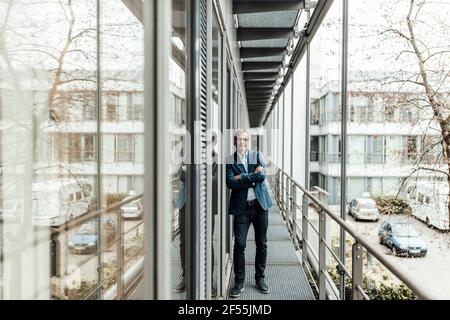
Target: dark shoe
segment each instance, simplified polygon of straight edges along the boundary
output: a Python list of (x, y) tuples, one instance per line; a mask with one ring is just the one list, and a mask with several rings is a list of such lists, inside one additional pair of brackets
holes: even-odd
[(174, 291), (178, 293), (181, 293), (185, 291), (185, 280), (183, 277), (182, 279), (175, 289)]
[(256, 287), (259, 292), (264, 294), (268, 294), (270, 292), (269, 289), (269, 288), (263, 279), (258, 279), (260, 280), (256, 280)]
[(240, 296), (240, 295), (244, 290), (244, 288), (243, 283), (236, 283), (232, 289), (230, 290), (229, 295), (232, 298), (236, 298)]

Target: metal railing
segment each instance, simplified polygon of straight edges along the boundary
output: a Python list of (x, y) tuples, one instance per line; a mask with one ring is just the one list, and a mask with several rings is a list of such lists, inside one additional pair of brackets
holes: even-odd
[[(324, 201), (328, 194), (319, 188), (312, 192), (308, 191), (291, 177), (277, 167), (275, 175), (270, 178), (277, 203), (293, 240), (296, 248), (301, 248), (303, 265), (306, 271), (311, 275), (311, 271), (307, 264), (314, 265), (313, 269), (316, 274), (318, 281), (311, 278), (321, 300), (333, 298), (339, 299), (339, 293), (336, 286), (327, 270), (327, 256), (333, 256), (337, 264), (338, 273), (350, 278), (352, 285), (352, 300), (370, 299), (368, 295), (363, 288), (363, 257), (365, 252), (376, 258), (388, 270), (407, 286), (420, 299), (433, 299), (433, 295), (425, 289), (409, 276), (401, 272), (396, 265), (391, 262), (378, 251), (375, 246), (367, 241), (365, 237), (355, 230), (344, 220), (339, 217), (336, 213), (332, 212)], [(354, 239), (351, 255), (352, 262), (350, 271), (327, 242), (329, 219), (334, 221), (349, 235)], [(318, 228), (312, 221), (313, 217), (309, 216), (309, 205), (315, 206), (318, 214)], [(318, 236), (318, 254), (311, 242), (311, 238), (308, 234), (310, 230)], [(301, 223), (298, 222), (298, 213), (301, 213)], [(318, 194), (319, 198), (313, 194)], [(301, 198), (301, 203), (297, 200)]]
[(322, 163), (339, 163), (341, 160), (341, 153), (321, 152), (319, 154), (319, 162)]
[[(126, 252), (126, 248), (125, 237), (134, 232), (138, 233), (139, 229), (144, 222), (142, 214), (141, 219), (124, 232), (124, 223), (122, 207), (131, 202), (142, 199), (144, 195), (140, 194), (133, 197), (127, 197), (127, 199), (116, 203), (106, 208), (96, 211), (90, 212), (69, 221), (59, 226), (49, 228), (51, 231), (52, 242), (59, 245), (58, 237), (76, 229), (85, 223), (95, 220), (100, 224), (100, 232), (97, 236), (97, 243), (95, 252), (89, 254), (86, 260), (78, 264), (79, 269), (101, 255), (109, 251), (115, 244), (116, 248), (116, 266), (111, 270), (107, 276), (101, 277), (100, 281), (88, 289), (84, 288), (85, 293), (76, 297), (84, 300), (96, 297), (101, 299), (107, 296), (112, 299), (120, 300), (126, 298), (136, 287), (140, 282), (143, 277), (143, 266), (139, 270), (135, 270), (134, 265), (142, 265), (143, 259), (137, 256), (144, 254), (144, 245), (138, 246), (131, 253)], [(59, 299), (70, 299), (69, 295), (65, 294), (65, 289), (60, 288), (61, 278), (60, 266), (56, 262), (57, 276), (53, 276), (51, 290), (52, 296)], [(107, 234), (103, 229), (103, 221), (102, 217), (111, 214), (116, 216), (116, 226), (113, 238), (106, 241), (102, 241), (103, 236)], [(98, 265), (97, 272), (104, 272), (105, 266)], [(132, 275), (126, 274), (128, 269), (133, 269)], [(56, 249), (55, 252), (59, 253), (61, 249)], [(70, 274), (64, 276), (69, 278)]]

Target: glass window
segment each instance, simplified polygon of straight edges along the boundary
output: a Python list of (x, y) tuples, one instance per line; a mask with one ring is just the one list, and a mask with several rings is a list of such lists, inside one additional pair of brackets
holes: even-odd
[[(132, 196), (139, 196), (143, 189), (144, 168), (143, 163), (144, 146), (143, 139), (139, 138), (144, 136), (144, 126), (143, 117), (131, 123), (134, 112), (133, 108), (129, 118), (129, 107), (134, 108), (134, 95), (142, 94), (144, 86), (144, 27), (142, 23), (142, 13), (138, 9), (137, 2), (114, 0), (100, 0), (99, 34), (100, 38), (100, 63), (99, 77), (101, 112), (99, 129), (101, 154), (100, 181), (102, 193), (98, 207), (104, 209), (115, 205), (115, 209), (108, 210), (100, 226), (100, 243), (104, 246), (108, 245), (98, 257), (102, 267), (99, 272), (98, 277), (102, 284), (100, 292), (102, 297), (111, 297), (111, 288), (120, 281), (120, 278), (143, 261), (144, 231), (143, 221), (138, 211), (126, 210), (118, 202), (126, 201)], [(119, 242), (112, 241), (118, 236), (122, 237)], [(123, 259), (117, 257), (123, 249)], [(124, 233), (112, 232), (116, 229)]]
[[(97, 2), (92, 0), (68, 1), (43, 1), (4, 1), (0, 3), (0, 27), (2, 34), (0, 48), (0, 117), (7, 130), (2, 130), (0, 142), (0, 163), (2, 170), (0, 182), (2, 224), (0, 230), (2, 237), (0, 248), (2, 255), (0, 262), (0, 299), (72, 299), (80, 297), (79, 286), (87, 284), (87, 279), (96, 280), (98, 264), (94, 258), (87, 266), (82, 258), (70, 251), (70, 232), (55, 231), (68, 220), (86, 214), (97, 200), (97, 189), (95, 184), (97, 163), (86, 164), (82, 156), (83, 134), (87, 132), (94, 134), (97, 128), (84, 128), (82, 120), (95, 120), (95, 100), (97, 84), (97, 48), (96, 44)], [(73, 283), (74, 269), (81, 275), (78, 282)], [(82, 190), (89, 185), (90, 192), (86, 197), (82, 197)], [(8, 208), (14, 207), (14, 211), (3, 209)]]
[[(438, 121), (438, 114), (448, 114), (448, 94), (450, 90), (448, 78), (448, 63), (450, 56), (448, 51), (441, 48), (448, 48), (450, 43), (448, 18), (450, 11), (450, 2), (435, 3), (431, 1), (409, 1), (403, 0), (394, 2), (387, 0), (375, 2), (369, 0), (355, 1), (349, 7), (349, 105), (354, 107), (348, 120), (365, 126), (352, 126), (352, 134), (367, 134), (367, 162), (371, 164), (370, 169), (358, 168), (358, 174), (367, 178), (368, 189), (372, 188), (373, 195), (378, 188), (380, 196), (397, 195), (407, 198), (404, 192), (400, 192), (401, 181), (408, 177), (419, 179), (432, 174), (434, 180), (440, 179), (433, 169), (442, 170), (445, 156), (442, 132), (441, 128), (448, 126), (448, 118)], [(368, 105), (367, 125), (365, 116), (358, 114), (356, 106)], [(432, 195), (418, 194), (417, 198), (422, 202), (431, 201)], [(381, 191), (378, 185), (374, 176), (383, 177)], [(356, 101), (363, 97), (368, 97), (367, 103)], [(408, 28), (407, 16), (413, 20)], [(354, 172), (352, 166), (351, 162), (347, 172)], [(416, 197), (411, 191), (409, 201)], [(356, 148), (350, 145), (353, 154)], [(379, 152), (384, 153), (383, 157), (379, 157)]]
[(117, 134), (116, 137), (116, 149), (115, 153), (116, 157), (116, 162), (134, 162), (135, 146), (134, 135), (130, 134)]
[(126, 95), (126, 107), (127, 115), (126, 120), (132, 120), (143, 121), (143, 97), (142, 93), (130, 93)]
[(170, 46), (171, 52), (169, 69), (170, 95), (169, 115), (170, 127), (171, 150), (172, 150), (170, 167), (171, 189), (171, 209), (170, 207), (172, 240), (171, 247), (171, 290), (173, 299), (186, 299), (186, 293), (187, 270), (186, 261), (186, 257), (189, 252), (189, 247), (186, 241), (186, 235), (188, 231), (186, 228), (187, 214), (186, 205), (186, 190), (188, 183), (186, 180), (187, 162), (189, 151), (187, 150), (188, 140), (186, 133), (186, 93), (187, 71), (186, 67), (187, 61), (188, 43), (187, 32), (187, 6), (189, 2), (184, 0), (172, 0), (171, 42)]
[(95, 92), (89, 91), (87, 92), (83, 92), (80, 96), (81, 100), (82, 98), (83, 114), (82, 119), (85, 121), (91, 121), (96, 120), (95, 96)]
[(207, 149), (210, 166), (209, 167), (211, 178), (211, 240), (211, 295), (213, 298), (217, 296), (219, 263), (220, 231), (221, 212), (222, 214), (221, 202), (223, 187), (220, 183), (222, 181), (220, 172), (224, 169), (220, 166), (219, 156), (221, 145), (219, 144), (220, 132), (224, 131), (221, 125), (221, 104), (222, 100), (219, 93), (222, 92), (222, 82), (221, 78), (222, 72), (222, 37), (219, 28), (219, 24), (215, 15), (212, 16), (212, 78), (212, 96), (210, 112), (210, 122), (209, 127), (211, 134), (207, 136), (207, 140), (210, 147)]
[(286, 86), (284, 92), (284, 128), (283, 126), (284, 134), (284, 141), (283, 139), (284, 147), (284, 170), (290, 175), (292, 175), (291, 168), (291, 133), (292, 111), (292, 81), (289, 81)]
[(348, 138), (348, 163), (353, 164), (364, 164), (365, 160), (365, 136), (363, 135), (349, 135)]
[(340, 119), (341, 101), (341, 77), (342, 45), (342, 1), (334, 1), (330, 7), (328, 12), (313, 38), (310, 44), (310, 96), (312, 103), (318, 103), (319, 107), (319, 124), (325, 127), (323, 131), (325, 135), (319, 138), (319, 144), (320, 150), (319, 157), (319, 161), (321, 165), (321, 187), (330, 193), (328, 200), (330, 205), (340, 206), (340, 183), (339, 170), (333, 170), (338, 168), (341, 160), (340, 136), (341, 130), (339, 126), (334, 123)]
[(83, 141), (83, 153), (84, 151), (83, 157), (82, 157), (84, 161), (94, 161), (96, 152), (95, 147), (95, 141), (96, 135), (92, 134), (86, 134), (84, 135), (83, 136), (84, 140)]
[(105, 96), (106, 109), (105, 120), (110, 122), (117, 121), (117, 97), (115, 96)]
[(371, 136), (367, 136), (367, 153), (366, 155), (367, 159), (367, 163), (383, 163), (383, 155), (384, 141), (383, 136), (379, 135), (369, 135)]

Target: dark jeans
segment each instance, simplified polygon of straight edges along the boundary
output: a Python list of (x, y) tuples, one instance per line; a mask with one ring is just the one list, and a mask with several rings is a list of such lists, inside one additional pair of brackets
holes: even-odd
[[(179, 225), (180, 239), (180, 244), (179, 246), (181, 262), (182, 273), (182, 277), (185, 278), (186, 274), (186, 266), (185, 264), (186, 256), (185, 252), (186, 232), (185, 224), (186, 220), (185, 210), (185, 206), (183, 206), (179, 211), (178, 221)], [(214, 253), (215, 255), (214, 246), (214, 240), (212, 243), (212, 269), (211, 276), (213, 276), (214, 272), (214, 257), (215, 259)], [(215, 215), (212, 215), (212, 235), (214, 235), (215, 223)]]
[(233, 260), (235, 276), (235, 282), (243, 282), (245, 278), (245, 252), (247, 235), (250, 224), (253, 224), (255, 235), (256, 248), (255, 265), (255, 280), (264, 279), (267, 256), (267, 241), (268, 219), (268, 211), (262, 209), (257, 202), (254, 206), (247, 206), (245, 212), (234, 216), (233, 229), (235, 239), (234, 242), (234, 247)]

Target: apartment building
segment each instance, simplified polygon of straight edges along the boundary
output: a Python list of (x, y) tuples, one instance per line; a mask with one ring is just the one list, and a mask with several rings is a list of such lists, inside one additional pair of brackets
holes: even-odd
[[(442, 159), (439, 155), (441, 148), (440, 143), (440, 132), (437, 125), (425, 108), (418, 107), (413, 101), (420, 99), (419, 93), (400, 93), (360, 91), (349, 91), (348, 118), (348, 153), (347, 164), (348, 186), (348, 201), (356, 197), (361, 196), (363, 192), (369, 192), (372, 196), (385, 195), (396, 195), (402, 185), (402, 181), (412, 173), (419, 164), (426, 166), (440, 166)], [(339, 91), (326, 90), (312, 101), (310, 122), (311, 126), (311, 135), (310, 170), (311, 186), (317, 185), (330, 192), (329, 204), (339, 204), (340, 194), (341, 146), (340, 136), (341, 132), (341, 96)], [(422, 175), (429, 176), (428, 172), (417, 172)]]
[[(144, 98), (142, 76), (142, 70), (130, 70), (128, 71), (110, 71), (102, 85), (99, 111), (96, 105), (97, 96), (95, 86), (86, 85), (90, 76), (88, 71), (71, 72), (71, 76), (85, 79), (71, 85), (59, 86), (52, 97), (44, 88), (51, 87), (51, 83), (28, 83), (29, 94), (27, 98), (34, 106), (35, 121), (40, 120), (42, 129), (35, 141), (35, 153), (33, 159), (35, 174), (42, 180), (58, 178), (85, 178), (95, 185), (99, 175), (98, 162), (102, 162), (100, 183), (103, 194), (127, 193), (131, 190), (138, 194), (143, 192), (144, 166)], [(181, 126), (185, 122), (184, 105), (184, 89), (183, 76), (175, 63), (171, 63), (169, 78), (171, 89), (170, 104), (169, 108), (176, 126)], [(27, 127), (33, 128), (33, 119), (17, 115), (15, 121)], [(12, 92), (9, 88), (1, 88), (2, 99), (9, 99)], [(10, 146), (21, 142), (16, 140), (9, 142)], [(100, 125), (100, 138), (98, 134), (98, 125)]]

